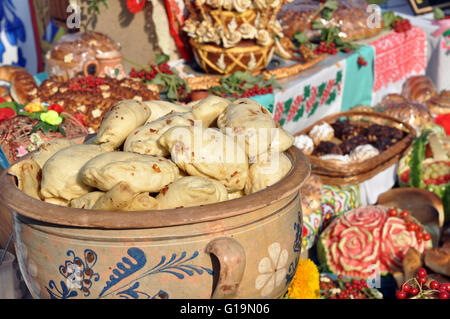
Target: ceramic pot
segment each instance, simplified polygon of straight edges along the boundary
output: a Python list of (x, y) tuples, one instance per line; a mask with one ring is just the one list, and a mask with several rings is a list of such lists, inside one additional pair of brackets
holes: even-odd
[(229, 201), (195, 207), (155, 211), (129, 212), (83, 210), (52, 205), (29, 197), (17, 188), (13, 178), (4, 172), (0, 178), (0, 201), (13, 211), (17, 258), (24, 280), (34, 298), (248, 298), (279, 298), (285, 293), (294, 275), (301, 251), (302, 235), (302, 215), (299, 189), (310, 173), (310, 166), (307, 158), (297, 148), (293, 147), (287, 151), (294, 167), (281, 181), (259, 192)]

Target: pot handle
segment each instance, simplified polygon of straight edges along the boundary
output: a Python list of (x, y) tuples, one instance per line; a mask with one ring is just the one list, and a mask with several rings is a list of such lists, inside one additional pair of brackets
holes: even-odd
[[(86, 77), (91, 74), (91, 75), (95, 76), (98, 74), (99, 70), (99, 62), (96, 60), (88, 60), (90, 61), (86, 61), (83, 66), (83, 73), (85, 77)], [(94, 66), (95, 68), (95, 74), (93, 74), (89, 73), (89, 68), (91, 67)]]
[(214, 290), (212, 296), (213, 299), (222, 299), (235, 297), (244, 273), (246, 265), (246, 258), (245, 251), (241, 244), (235, 239), (228, 237), (221, 237), (212, 240), (205, 248), (205, 252), (216, 256), (220, 264), (220, 268), (217, 285)]

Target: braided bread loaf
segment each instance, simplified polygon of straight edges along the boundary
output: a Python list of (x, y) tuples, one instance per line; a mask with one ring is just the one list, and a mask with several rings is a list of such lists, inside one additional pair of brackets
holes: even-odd
[(2, 81), (9, 82), (11, 85), (10, 92), (9, 92), (13, 100), (21, 104), (24, 104), (32, 100), (36, 97), (38, 90), (38, 86), (32, 75), (25, 69), (21, 67), (9, 65), (0, 66), (0, 80)]
[(419, 75), (417, 76), (413, 76), (408, 78), (403, 85), (402, 91), (402, 95), (408, 100), (412, 102), (420, 103), (424, 103), (428, 100), (434, 96), (438, 95), (437, 90), (432, 82), (428, 76), (424, 75)]

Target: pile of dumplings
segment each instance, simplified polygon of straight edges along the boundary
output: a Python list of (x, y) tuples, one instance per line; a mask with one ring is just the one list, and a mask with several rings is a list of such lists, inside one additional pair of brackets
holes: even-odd
[(18, 187), (29, 196), (55, 205), (85, 209), (125, 211), (158, 210), (197, 206), (230, 200), (257, 192), (281, 180), (292, 169), (292, 163), (284, 152), (293, 145), (294, 137), (277, 125), (269, 111), (253, 100), (240, 99), (233, 102), (216, 96), (210, 96), (206, 99), (187, 105), (176, 104), (164, 101), (148, 101), (124, 100), (113, 106), (103, 120), (97, 134), (83, 144), (77, 144), (67, 139), (58, 139), (45, 143), (29, 158), (13, 165), (8, 172), (17, 177)]

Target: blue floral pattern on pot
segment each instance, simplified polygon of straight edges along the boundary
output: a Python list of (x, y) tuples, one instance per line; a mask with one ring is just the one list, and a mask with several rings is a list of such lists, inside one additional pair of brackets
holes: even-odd
[[(213, 271), (205, 267), (193, 264), (190, 262), (199, 256), (199, 251), (194, 251), (189, 257), (185, 250), (179, 255), (173, 253), (169, 258), (162, 256), (159, 262), (154, 266), (148, 269), (144, 269), (147, 264), (147, 258), (145, 253), (141, 248), (132, 247), (127, 250), (127, 256), (124, 256), (121, 261), (116, 263), (111, 274), (104, 284), (103, 288), (97, 298), (111, 297), (129, 299), (165, 299), (169, 298), (169, 294), (165, 291), (161, 289), (153, 295), (143, 291), (139, 290), (140, 284), (140, 280), (148, 276), (164, 273), (172, 275), (179, 279), (183, 279), (187, 276), (201, 275), (205, 274), (213, 276)], [(84, 252), (84, 260), (76, 256), (72, 250), (67, 251), (67, 255), (73, 257), (72, 260), (66, 260), (64, 264), (59, 267), (59, 272), (66, 279), (60, 281), (60, 287), (57, 286), (54, 280), (50, 281), (46, 289), (52, 299), (65, 299), (77, 297), (81, 293), (87, 298), (90, 294), (90, 289), (94, 281), (100, 281), (100, 276), (92, 270), (97, 260), (97, 255), (93, 250), (86, 249)], [(134, 275), (132, 280), (130, 275)]]

